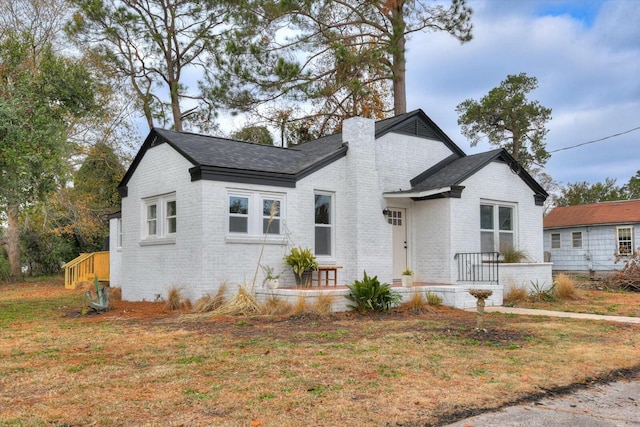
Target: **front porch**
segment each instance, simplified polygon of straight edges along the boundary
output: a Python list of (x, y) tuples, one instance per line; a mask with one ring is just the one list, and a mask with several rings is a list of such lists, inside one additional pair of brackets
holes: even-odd
[[(492, 296), (487, 299), (487, 306), (501, 306), (503, 302), (503, 286), (493, 283), (468, 283), (452, 285), (444, 284), (436, 284), (417, 282), (411, 287), (403, 287), (398, 284), (393, 284), (392, 289), (400, 293), (404, 302), (408, 301), (415, 292), (423, 294), (430, 291), (442, 298), (442, 304), (448, 306), (461, 309), (472, 308), (476, 306), (476, 300), (467, 290), (472, 289), (489, 289), (493, 291)], [(256, 298), (261, 304), (270, 298), (278, 298), (295, 305), (299, 298), (304, 298), (306, 303), (312, 304), (322, 295), (331, 295), (334, 299), (331, 306), (331, 312), (342, 312), (349, 311), (348, 305), (353, 303), (346, 298), (350, 291), (344, 284), (335, 286), (318, 286), (302, 288), (280, 288), (274, 289), (260, 288), (255, 291)]]

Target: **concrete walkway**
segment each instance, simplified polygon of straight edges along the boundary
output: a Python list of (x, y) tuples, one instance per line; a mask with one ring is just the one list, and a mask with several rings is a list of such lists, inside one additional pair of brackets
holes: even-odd
[[(579, 313), (565, 312), (546, 310), (520, 308), (496, 306), (492, 306), (484, 308), (486, 313), (503, 313), (536, 316), (561, 317), (581, 319), (587, 319), (636, 324), (640, 324), (640, 317), (615, 316)], [(476, 312), (475, 308), (466, 310), (469, 311)]]

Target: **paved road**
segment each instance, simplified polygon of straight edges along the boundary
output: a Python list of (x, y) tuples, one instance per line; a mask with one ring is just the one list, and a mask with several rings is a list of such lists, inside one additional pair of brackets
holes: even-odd
[[(545, 398), (537, 401), (504, 408), (496, 412), (485, 413), (450, 424), (445, 427), (481, 427), (490, 426), (513, 427), (554, 427), (558, 426), (605, 427), (640, 426), (640, 373), (628, 379), (597, 385), (562, 396)], [(607, 316), (504, 307), (486, 307), (486, 312), (499, 312), (528, 315), (539, 315), (561, 317), (580, 318), (640, 324), (640, 318), (634, 318), (618, 316)]]
[(640, 374), (636, 374), (634, 378), (627, 380), (622, 380), (603, 385), (596, 385), (588, 389), (577, 391), (565, 396), (546, 398), (533, 402), (504, 408), (496, 412), (486, 413), (450, 424), (446, 427), (483, 427), (488, 426), (515, 427), (552, 427), (559, 426), (592, 427), (603, 427), (640, 426)]

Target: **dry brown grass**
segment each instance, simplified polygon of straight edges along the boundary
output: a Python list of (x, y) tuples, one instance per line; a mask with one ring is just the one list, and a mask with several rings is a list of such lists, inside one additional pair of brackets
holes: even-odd
[(191, 307), (191, 301), (185, 297), (183, 289), (181, 287), (173, 286), (167, 291), (166, 308), (173, 311), (176, 310), (187, 309)]
[(317, 314), (325, 316), (332, 314), (331, 307), (334, 301), (333, 295), (323, 293), (318, 296), (315, 301), (311, 306), (310, 311)]
[(429, 307), (427, 303), (420, 292), (416, 291), (412, 294), (411, 298), (402, 304), (401, 307), (411, 312), (418, 313), (428, 310)]
[(218, 289), (218, 290), (214, 296), (208, 295), (204, 296), (197, 300), (192, 309), (193, 313), (205, 313), (214, 311), (223, 305), (225, 301), (224, 296), (226, 289), (226, 285), (223, 283)]
[(110, 301), (121, 301), (122, 297), (122, 291), (120, 287), (110, 287), (109, 290), (109, 295)]
[(282, 299), (273, 297), (274, 298), (269, 298), (262, 304), (261, 309), (261, 313), (265, 315), (278, 316), (286, 315), (291, 313), (293, 309), (290, 303)]
[[(164, 311), (164, 303), (117, 303), (112, 312), (78, 318), (82, 291), (65, 290), (62, 283), (3, 286), (0, 298), (0, 375), (2, 379), (0, 398), (0, 425), (120, 425), (259, 426), (338, 425), (342, 426), (441, 425), (460, 417), (464, 411), (496, 408), (518, 399), (606, 376), (615, 369), (635, 369), (640, 358), (640, 327), (633, 325), (569, 319), (486, 314), (486, 333), (475, 332), (475, 313), (441, 307), (417, 315), (398, 310), (367, 315), (349, 314), (321, 317), (218, 316), (209, 318)], [(632, 297), (618, 301), (640, 307), (640, 301)], [(160, 313), (149, 319), (153, 309)], [(592, 294), (591, 301), (602, 294)]]
[(309, 305), (305, 298), (301, 296), (297, 298), (295, 303), (293, 304), (291, 313), (295, 315), (299, 315), (304, 314), (309, 312)]
[(527, 300), (528, 296), (527, 289), (523, 287), (513, 286), (504, 294), (503, 300), (505, 304), (509, 303), (513, 304), (514, 303), (519, 303)]
[(565, 274), (562, 273), (555, 276), (554, 291), (556, 297), (562, 300), (577, 299), (578, 295), (576, 287), (576, 281), (572, 278)]

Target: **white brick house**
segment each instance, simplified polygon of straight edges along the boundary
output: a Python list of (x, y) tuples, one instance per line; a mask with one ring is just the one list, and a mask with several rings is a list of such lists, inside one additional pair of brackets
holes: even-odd
[[(495, 251), (508, 244), (526, 252), (531, 263), (543, 262), (542, 204), (548, 194), (502, 149), (467, 157), (420, 109), (400, 116), (376, 122), (356, 117), (343, 122), (343, 132), (288, 149), (153, 128), (121, 183), (122, 214), (111, 219), (111, 258), (112, 284), (121, 287), (124, 300), (151, 300), (164, 296), (171, 286), (181, 287), (192, 300), (215, 291), (220, 284), (252, 284), (263, 245), (262, 263), (284, 271), (282, 287), (294, 288), (293, 276), (282, 260), (291, 246), (310, 247), (321, 265), (339, 265), (339, 284), (348, 284), (362, 277), (364, 270), (388, 283), (400, 279), (401, 271), (408, 267), (416, 272), (415, 280), (424, 284), (462, 284), (456, 254)], [(265, 235), (265, 211), (274, 203), (279, 206), (279, 214)], [(542, 264), (543, 279), (551, 281), (550, 266)], [(502, 303), (501, 291), (492, 303)], [(262, 271), (258, 271), (258, 284), (262, 283)], [(497, 286), (496, 277), (486, 285)]]

